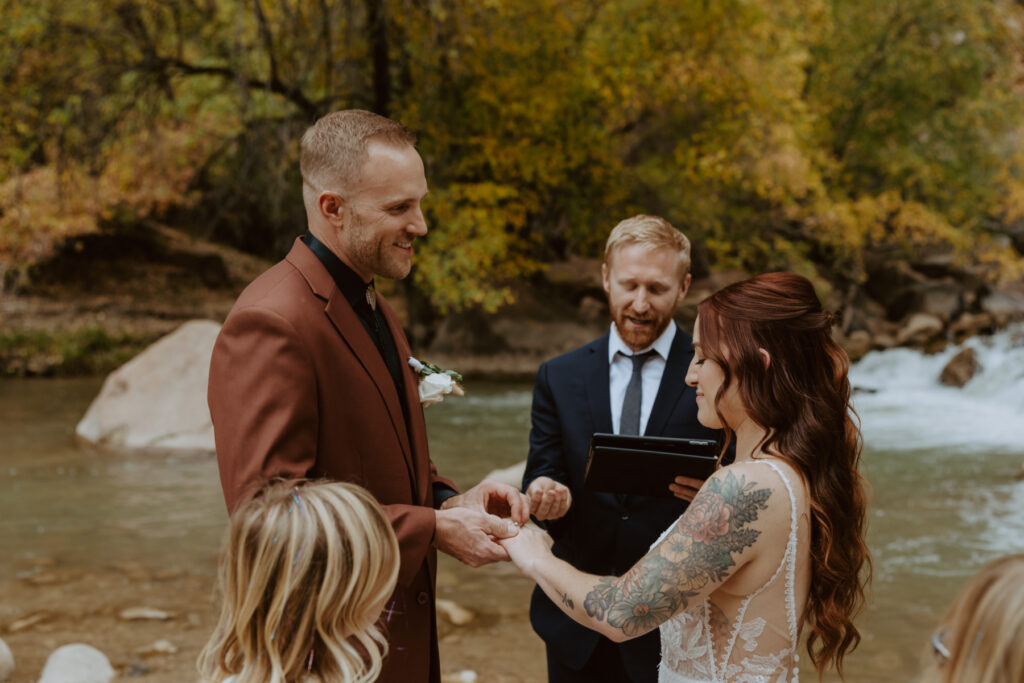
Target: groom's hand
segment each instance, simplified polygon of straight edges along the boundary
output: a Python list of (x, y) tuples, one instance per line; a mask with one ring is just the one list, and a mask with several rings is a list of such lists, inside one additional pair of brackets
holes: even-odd
[(464, 493), (447, 499), (441, 506), (442, 511), (459, 507), (475, 510), (500, 517), (510, 517), (517, 525), (522, 525), (528, 522), (530, 513), (529, 504), (526, 498), (518, 489), (496, 481), (485, 479)]
[(497, 540), (517, 536), (519, 528), (513, 521), (466, 507), (451, 507), (435, 511), (436, 518), (434, 545), (439, 549), (473, 568), (494, 562), (510, 560), (507, 552)]
[(572, 498), (570, 490), (564, 485), (546, 476), (541, 476), (532, 481), (526, 492), (526, 496), (529, 501), (530, 514), (540, 521), (561, 518), (566, 514), (571, 506)]

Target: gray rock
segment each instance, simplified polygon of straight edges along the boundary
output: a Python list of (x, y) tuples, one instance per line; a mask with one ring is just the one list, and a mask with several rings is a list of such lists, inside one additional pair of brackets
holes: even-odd
[(949, 361), (940, 374), (940, 383), (947, 386), (963, 387), (981, 368), (973, 348), (968, 347), (961, 350)]
[(136, 653), (142, 656), (151, 656), (173, 654), (177, 653), (179, 648), (169, 640), (164, 639), (160, 639), (144, 647), (136, 649)]
[(100, 392), (76, 428), (76, 435), (85, 442), (120, 450), (215, 452), (212, 425), (207, 406), (206, 393), (211, 353), (220, 325), (209, 320), (196, 320), (184, 324), (108, 376)]
[(38, 683), (108, 683), (114, 679), (115, 673), (107, 657), (97, 649), (85, 644), (69, 644), (56, 649), (48, 658)]
[(981, 302), (982, 310), (992, 315), (1000, 327), (1014, 320), (1024, 319), (1024, 296), (1015, 292), (997, 290), (984, 297)]
[(957, 284), (951, 281), (931, 283), (919, 288), (920, 303), (917, 309), (921, 312), (933, 314), (945, 322), (952, 320), (963, 310), (964, 298), (962, 288)]
[(939, 317), (928, 313), (913, 313), (906, 321), (897, 336), (897, 343), (902, 346), (924, 346), (943, 332), (943, 322)]
[(12, 652), (4, 641), (0, 638), (0, 683), (8, 681), (15, 669), (15, 664)]
[(119, 614), (120, 618), (127, 621), (148, 620), (166, 620), (171, 619), (175, 616), (174, 613), (149, 607), (142, 606), (124, 609)]
[(994, 319), (992, 315), (984, 312), (980, 313), (973, 313), (965, 312), (949, 327), (949, 331), (952, 335), (955, 341), (958, 343), (969, 337), (984, 334), (992, 334), (996, 328)]

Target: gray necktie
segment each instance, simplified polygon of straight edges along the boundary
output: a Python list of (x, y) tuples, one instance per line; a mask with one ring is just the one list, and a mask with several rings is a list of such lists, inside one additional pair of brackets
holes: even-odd
[(631, 377), (626, 389), (621, 413), (619, 433), (623, 435), (639, 435), (642, 394), (642, 368), (645, 362), (657, 353), (652, 349), (643, 353), (626, 356), (633, 361), (633, 369)]

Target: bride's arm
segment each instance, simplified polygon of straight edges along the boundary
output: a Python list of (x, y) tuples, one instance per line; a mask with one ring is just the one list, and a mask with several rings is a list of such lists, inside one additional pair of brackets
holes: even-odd
[(785, 536), (775, 532), (779, 526), (788, 534), (789, 503), (785, 494), (779, 495), (769, 482), (755, 480), (754, 475), (766, 476), (769, 468), (738, 465), (721, 470), (708, 479), (685, 513), (662, 539), (622, 577), (601, 577), (581, 572), (551, 554), (549, 538), (540, 532), (524, 528), (518, 536), (502, 541), (514, 562), (522, 572), (535, 581), (555, 604), (576, 621), (618, 642), (640, 636), (654, 629), (693, 602), (711, 593), (742, 567), (757, 557), (762, 548), (775, 544), (785, 545)]

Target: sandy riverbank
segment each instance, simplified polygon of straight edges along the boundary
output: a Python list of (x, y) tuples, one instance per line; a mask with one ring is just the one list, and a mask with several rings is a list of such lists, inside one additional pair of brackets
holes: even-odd
[[(49, 653), (61, 645), (76, 642), (88, 643), (105, 653), (118, 673), (118, 679), (154, 683), (179, 683), (196, 680), (195, 660), (215, 624), (216, 617), (212, 569), (195, 572), (182, 567), (154, 567), (135, 561), (100, 567), (71, 566), (49, 557), (20, 563), (15, 575), (0, 579), (0, 633), (14, 654), (17, 668), (9, 683), (32, 683), (37, 680)], [(439, 597), (452, 600), (475, 613), (475, 619), (462, 627), (440, 618), (442, 669), (446, 681), (464, 681), (463, 670), (476, 671), (478, 682), (509, 683), (540, 681), (545, 678), (543, 646), (528, 624), (528, 603), (532, 585), (506, 565), (478, 569), (480, 580), (502, 583), (504, 596), (492, 603), (483, 593), (471, 601), (460, 600), (457, 588), (467, 575), (451, 558), (442, 558), (438, 581)], [(167, 614), (166, 618), (127, 620), (120, 616), (123, 610), (142, 606)]]

